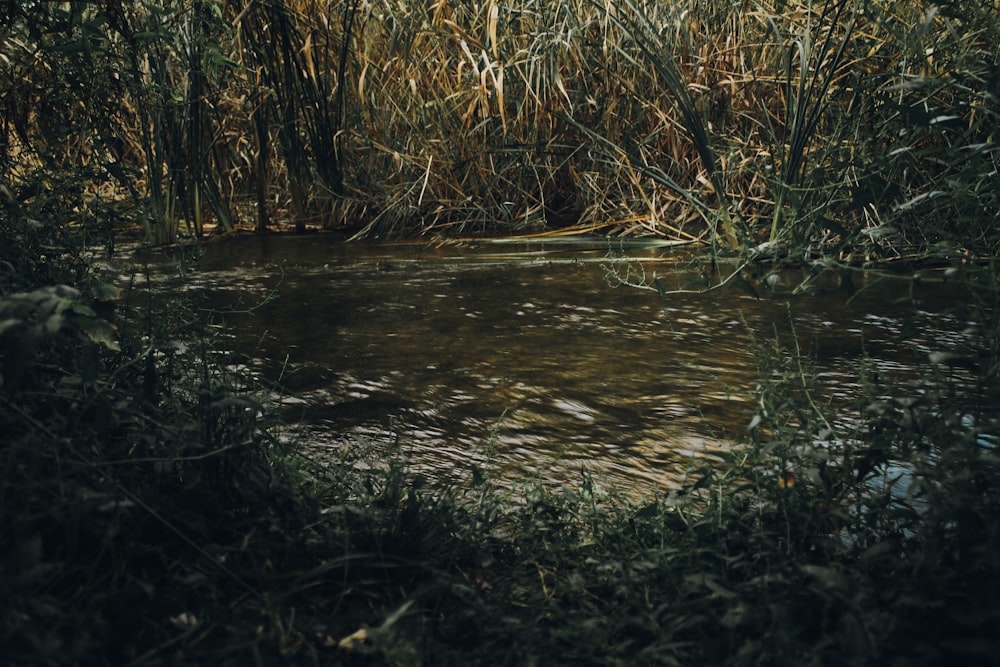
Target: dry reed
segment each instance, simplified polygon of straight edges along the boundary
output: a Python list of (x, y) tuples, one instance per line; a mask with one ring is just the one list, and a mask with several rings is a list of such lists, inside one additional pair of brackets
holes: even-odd
[[(506, 234), (555, 231), (653, 235), (733, 246), (785, 239), (808, 242), (878, 225), (899, 189), (870, 187), (887, 145), (899, 139), (901, 114), (934, 104), (969, 105), (958, 91), (936, 83), (977, 62), (996, 62), (995, 28), (958, 32), (959, 18), (943, 16), (921, 1), (860, 3), (854, 0), (734, 2), (627, 0), (412, 2), (401, 0), (270, 0), (257, 3), (148, 3), (106, 10), (97, 5), (81, 9), (83, 19), (118, 12), (99, 26), (121, 109), (70, 110), (70, 116), (85, 116), (87, 150), (123, 167), (104, 176), (152, 214), (143, 218), (151, 241), (172, 242), (181, 223), (200, 236), (209, 220), (229, 229), (240, 220), (261, 229), (279, 223), (349, 229), (357, 236)], [(6, 151), (23, 162), (7, 173), (22, 179), (58, 149), (45, 140), (42, 114), (25, 110)], [(930, 137), (910, 152), (910, 172), (928, 181), (936, 168), (924, 149), (935, 141)], [(5, 96), (25, 93), (22, 72)]]

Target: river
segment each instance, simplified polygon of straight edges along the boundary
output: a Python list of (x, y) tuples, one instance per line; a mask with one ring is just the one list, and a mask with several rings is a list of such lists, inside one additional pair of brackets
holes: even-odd
[[(613, 285), (608, 272), (658, 275), (666, 288), (682, 286), (698, 275), (683, 252), (668, 246), (589, 239), (547, 243), (405, 244), (347, 243), (328, 235), (297, 237), (274, 235), (207, 244), (198, 264), (183, 279), (184, 288), (200, 293), (212, 310), (209, 320), (276, 390), (281, 400), (282, 437), (317, 455), (363, 445), (397, 447), (408, 455), (413, 468), (442, 479), (467, 480), (474, 465), (509, 483), (534, 477), (547, 484), (578, 483), (586, 471), (598, 482), (632, 494), (679, 485), (690, 468), (716, 460), (745, 435), (755, 407), (754, 388), (760, 380), (757, 349), (778, 337), (810, 357), (809, 373), (818, 386), (813, 398), (821, 405), (845, 405), (859, 395), (858, 368), (865, 359), (901, 394), (919, 391), (930, 353), (962, 346), (964, 325), (948, 311), (954, 294), (928, 282), (855, 273), (854, 292), (838, 288), (835, 276), (822, 280), (816, 294), (787, 300), (729, 287), (706, 295), (672, 295), (662, 300), (655, 292)], [(782, 278), (789, 287), (803, 276), (793, 270)]]

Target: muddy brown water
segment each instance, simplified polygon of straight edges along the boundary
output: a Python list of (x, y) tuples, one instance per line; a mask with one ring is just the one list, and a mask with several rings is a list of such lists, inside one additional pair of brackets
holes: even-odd
[[(182, 280), (215, 310), (210, 319), (230, 338), (230, 345), (254, 361), (255, 370), (282, 389), (282, 437), (317, 453), (356, 445), (394, 443), (409, 455), (413, 467), (439, 478), (467, 479), (474, 464), (509, 482), (534, 477), (552, 484), (578, 483), (586, 470), (599, 482), (633, 494), (678, 485), (692, 465), (716, 459), (746, 435), (755, 407), (753, 388), (760, 380), (754, 340), (795, 339), (811, 359), (820, 404), (845, 404), (858, 395), (858, 367), (866, 357), (901, 395), (919, 391), (929, 352), (961, 347), (965, 325), (947, 311), (955, 295), (928, 283), (855, 274), (853, 296), (828, 279), (821, 294), (793, 299), (760, 298), (738, 289), (661, 298), (654, 292), (611, 285), (607, 271), (623, 272), (622, 254), (632, 259), (633, 276), (657, 274), (668, 288), (696, 276), (674, 248), (583, 239), (560, 243), (453, 245), (349, 243), (321, 236), (247, 238), (206, 246), (200, 261)], [(793, 272), (784, 278), (787, 285), (802, 277)]]

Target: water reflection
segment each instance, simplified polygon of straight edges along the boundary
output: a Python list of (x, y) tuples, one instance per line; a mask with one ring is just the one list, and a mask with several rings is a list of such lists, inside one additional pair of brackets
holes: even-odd
[[(744, 292), (728, 290), (705, 296), (677, 296), (662, 305), (655, 293), (609, 286), (600, 261), (607, 254), (607, 245), (528, 247), (340, 244), (335, 239), (271, 237), (212, 245), (187, 284), (208, 294), (216, 309), (240, 309), (256, 305), (274, 289), (279, 296), (247, 314), (225, 317), (237, 348), (260, 360), (260, 371), (281, 384), (290, 395), (283, 415), (291, 433), (317, 448), (346, 446), (358, 440), (398, 441), (412, 453), (414, 465), (438, 476), (467, 477), (472, 465), (492, 464), (509, 480), (535, 475), (545, 480), (577, 481), (586, 469), (620, 487), (639, 490), (676, 485), (692, 462), (714, 458), (745, 432), (753, 406), (751, 394), (758, 375), (752, 342), (780, 335), (791, 341), (792, 325), (802, 350), (813, 354), (824, 391), (821, 403), (842, 402), (857, 394), (857, 365), (867, 354), (885, 378), (914, 387), (929, 350), (960, 343), (962, 324), (941, 313), (948, 297), (930, 292), (919, 310), (904, 298), (908, 285), (896, 283), (850, 296), (836, 292), (792, 301), (756, 299)], [(664, 248), (628, 248), (628, 252), (665, 276), (684, 266)]]

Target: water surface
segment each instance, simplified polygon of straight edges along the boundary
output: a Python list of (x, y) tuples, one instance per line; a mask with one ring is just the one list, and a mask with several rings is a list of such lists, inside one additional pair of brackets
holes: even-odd
[(866, 356), (901, 391), (919, 391), (919, 378), (930, 351), (961, 346), (963, 324), (947, 313), (948, 291), (857, 274), (853, 296), (829, 279), (822, 294), (794, 299), (756, 298), (741, 289), (726, 289), (707, 295), (678, 295), (661, 301), (655, 292), (611, 286), (606, 271), (624, 269), (606, 258), (627, 253), (649, 281), (655, 271), (666, 287), (682, 285), (698, 274), (685, 267), (688, 259), (665, 247), (619, 247), (601, 239), (587, 243), (447, 245), (411, 244), (346, 244), (327, 236), (289, 237), (270, 236), (210, 245), (186, 284), (205, 294), (218, 311), (253, 309), (252, 313), (215, 315), (239, 350), (257, 360), (258, 370), (283, 388), (285, 435), (314, 450), (334, 449), (362, 442), (396, 442), (411, 454), (414, 466), (440, 478), (465, 478), (474, 464), (489, 467), (508, 481), (534, 476), (553, 483), (578, 483), (584, 470), (625, 491), (640, 493), (658, 486), (675, 487), (692, 465), (715, 457), (745, 435), (755, 407), (752, 391), (760, 376), (754, 347), (779, 335), (811, 354), (821, 389), (814, 398), (822, 404), (847, 402), (858, 393), (857, 369)]

